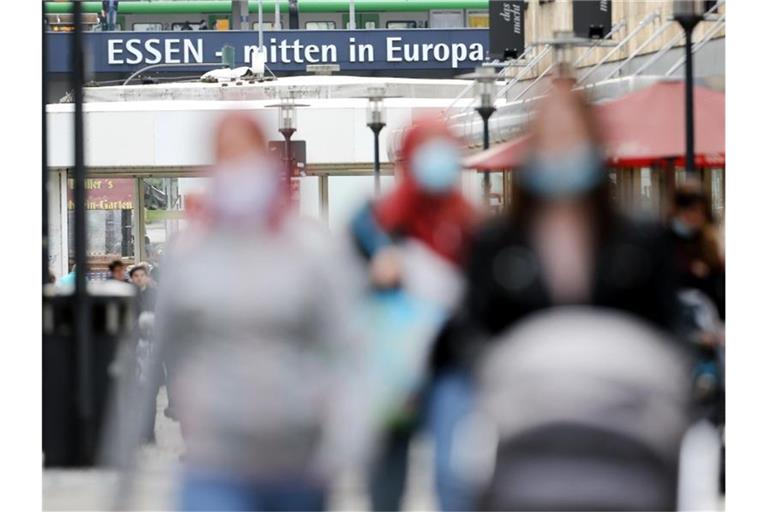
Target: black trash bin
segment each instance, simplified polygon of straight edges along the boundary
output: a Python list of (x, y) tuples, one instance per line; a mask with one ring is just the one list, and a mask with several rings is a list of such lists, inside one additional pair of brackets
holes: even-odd
[(94, 281), (88, 283), (88, 289), (91, 325), (90, 362), (90, 394), (92, 402), (92, 417), (84, 422), (78, 401), (78, 361), (75, 335), (74, 288), (45, 285), (43, 297), (43, 412), (43, 451), (45, 467), (78, 467), (94, 465), (101, 440), (108, 401), (115, 377), (111, 369), (121, 343), (130, 344), (135, 327), (135, 288), (129, 284), (115, 281)]

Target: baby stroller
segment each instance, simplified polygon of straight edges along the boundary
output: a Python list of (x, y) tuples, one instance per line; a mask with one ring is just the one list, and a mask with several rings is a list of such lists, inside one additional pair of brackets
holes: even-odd
[[(557, 308), (534, 315), (505, 334), (486, 355), (480, 365), (477, 410), (464, 432), (465, 457), (462, 466), (477, 477), (480, 510), (671, 510), (702, 506), (689, 500), (690, 495), (701, 501), (717, 495), (717, 468), (711, 459), (718, 457), (716, 434), (697, 425), (689, 439), (685, 438), (692, 421), (691, 359), (680, 344), (626, 314), (582, 307)], [(692, 464), (682, 459), (703, 455)], [(702, 490), (702, 482), (712, 482)]]

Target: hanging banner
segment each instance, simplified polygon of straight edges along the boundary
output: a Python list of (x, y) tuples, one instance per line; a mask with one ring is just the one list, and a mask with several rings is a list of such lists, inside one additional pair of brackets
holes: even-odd
[(573, 2), (573, 31), (576, 36), (594, 39), (603, 39), (610, 32), (612, 25), (612, 4), (611, 0), (581, 0)]
[[(266, 31), (263, 38), (267, 65), (274, 72), (305, 71), (308, 64), (339, 64), (341, 71), (404, 69), (472, 69), (485, 59), (488, 45), (488, 29), (454, 29), (376, 30)], [(258, 31), (190, 31), (186, 32), (94, 32), (82, 34), (92, 72), (133, 72), (152, 64), (174, 64), (173, 68), (157, 68), (157, 71), (205, 71), (213, 68), (200, 64), (220, 62), (222, 49), (225, 45), (235, 48), (235, 66), (242, 66), (251, 62), (252, 55), (258, 48)], [(69, 72), (71, 34), (49, 33), (48, 38), (50, 72)]]
[(489, 0), (489, 24), (490, 58), (504, 60), (518, 57), (525, 51), (525, 34), (524, 1), (520, 0), (507, 1), (497, 0)]

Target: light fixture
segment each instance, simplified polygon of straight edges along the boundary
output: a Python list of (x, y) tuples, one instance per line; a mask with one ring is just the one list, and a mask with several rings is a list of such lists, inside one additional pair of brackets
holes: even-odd
[(380, 163), (379, 134), (386, 124), (383, 106), (385, 91), (385, 87), (371, 87), (368, 91), (368, 99), (369, 101), (367, 111), (367, 126), (372, 130), (374, 137), (374, 183), (376, 196), (380, 195)]

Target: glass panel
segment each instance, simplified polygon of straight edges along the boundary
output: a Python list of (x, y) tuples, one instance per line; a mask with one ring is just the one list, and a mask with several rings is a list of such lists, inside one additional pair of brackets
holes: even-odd
[(202, 194), (207, 186), (208, 178), (200, 177), (167, 177), (163, 178), (147, 178), (142, 180), (144, 195), (144, 260), (156, 267), (159, 263), (167, 242), (186, 226), (185, 212), (185, 204), (190, 196)]
[(467, 23), (468, 27), (473, 28), (489, 28), (489, 15), (487, 11), (481, 12), (468, 12), (467, 17)]
[[(202, 22), (182, 22), (180, 23), (173, 23), (171, 27), (172, 31), (196, 31), (201, 30)], [(219, 19), (216, 23), (218, 24)]]
[(491, 211), (494, 213), (502, 213), (504, 206), (504, 193), (503, 172), (490, 172), (490, 185), (491, 183), (489, 203)]
[(386, 25), (388, 29), (412, 29), (417, 28), (417, 23), (414, 21), (388, 21)]
[[(367, 201), (374, 197), (375, 184), (373, 175), (366, 176), (328, 176), (328, 224), (331, 230), (338, 232), (345, 230), (354, 212)], [(380, 175), (380, 182), (382, 195), (390, 191), (397, 184), (393, 175)]]
[(304, 23), (307, 30), (332, 30), (336, 28), (334, 21), (313, 21)]
[(718, 223), (724, 221), (725, 211), (725, 182), (724, 169), (712, 169), (711, 198), (713, 215)]
[[(112, 260), (120, 259), (127, 263), (133, 263), (134, 257), (133, 221), (134, 217), (134, 178), (88, 178), (86, 182), (86, 207), (87, 241), (86, 246), (88, 270), (87, 275), (89, 279), (106, 279), (108, 275), (107, 267)], [(69, 249), (69, 270), (74, 263), (74, 218), (73, 181), (69, 179), (67, 196)]]
[(640, 168), (640, 208), (643, 214), (652, 213), (654, 204), (653, 193), (653, 185), (651, 177), (651, 168)]
[(134, 23), (132, 27), (133, 31), (162, 31), (163, 27), (162, 23)]
[(462, 10), (432, 10), (430, 13), (429, 24), (431, 28), (459, 28), (464, 27), (464, 15)]

